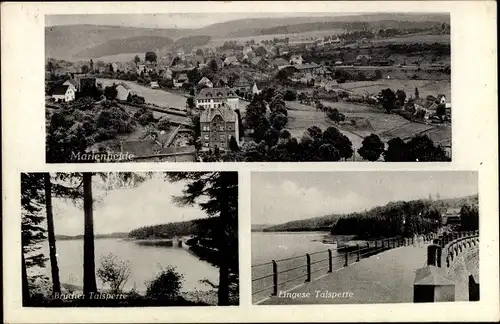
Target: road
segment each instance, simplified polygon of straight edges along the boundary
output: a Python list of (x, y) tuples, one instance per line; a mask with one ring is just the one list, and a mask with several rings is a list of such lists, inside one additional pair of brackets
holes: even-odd
[[(370, 257), (311, 282), (289, 291), (297, 296), (305, 296), (300, 298), (284, 297), (284, 291), (281, 296), (273, 297), (263, 302), (262, 305), (291, 304), (349, 304), (372, 303), (413, 303), (413, 285), (416, 269), (426, 266), (427, 246), (421, 246), (406, 246), (390, 250)], [(334, 298), (324, 296), (328, 293), (347, 293), (340, 297)], [(310, 297), (305, 297), (308, 292)]]
[(122, 82), (128, 85), (136, 94), (145, 98), (146, 103), (153, 104), (162, 107), (172, 107), (184, 110), (186, 110), (186, 97), (176, 94), (160, 89), (154, 89), (144, 86), (132, 81), (127, 81), (115, 79), (104, 79), (100, 78), (96, 80), (104, 86), (110, 86), (114, 83), (117, 84)]

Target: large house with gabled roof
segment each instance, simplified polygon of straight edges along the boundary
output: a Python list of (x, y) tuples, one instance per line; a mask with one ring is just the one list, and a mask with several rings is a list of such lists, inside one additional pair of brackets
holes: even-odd
[(216, 108), (221, 106), (225, 103), (234, 110), (239, 109), (239, 98), (233, 90), (229, 88), (203, 88), (195, 97), (195, 102), (196, 108), (201, 109)]
[(223, 150), (228, 150), (232, 136), (238, 145), (239, 143), (239, 131), (238, 118), (237, 114), (225, 101), (222, 105), (218, 105), (215, 107), (209, 107), (202, 111), (200, 118), (201, 142), (202, 150), (218, 149)]

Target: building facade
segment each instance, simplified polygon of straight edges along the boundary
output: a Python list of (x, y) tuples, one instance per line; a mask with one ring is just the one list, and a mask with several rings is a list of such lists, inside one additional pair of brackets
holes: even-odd
[(239, 98), (233, 90), (229, 88), (204, 88), (196, 95), (195, 100), (195, 104), (196, 108), (201, 109), (216, 108), (221, 107), (225, 102), (233, 111), (239, 108)]
[(201, 142), (202, 150), (206, 151), (212, 149), (229, 150), (231, 138), (233, 138), (239, 146), (239, 131), (238, 116), (229, 105), (224, 104), (216, 108), (208, 108), (203, 111), (200, 116)]

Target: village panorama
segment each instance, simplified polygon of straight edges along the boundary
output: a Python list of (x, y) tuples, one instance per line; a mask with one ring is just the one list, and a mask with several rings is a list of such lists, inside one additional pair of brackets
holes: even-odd
[[(158, 161), (203, 162), (231, 161), (244, 162), (371, 161), (451, 161), (451, 105), (450, 26), (448, 14), (387, 14), (315, 15), (298, 13), (294, 16), (249, 18), (218, 21), (215, 16), (212, 24), (182, 28), (182, 21), (194, 21), (190, 14), (164, 15), (164, 23), (154, 28), (135, 25), (131, 22), (152, 20), (151, 15), (106, 15), (107, 24), (99, 23), (92, 14), (76, 20), (79, 24), (68, 24), (68, 16), (46, 16), (45, 33), (46, 163)], [(170, 28), (168, 22), (180, 27)]]

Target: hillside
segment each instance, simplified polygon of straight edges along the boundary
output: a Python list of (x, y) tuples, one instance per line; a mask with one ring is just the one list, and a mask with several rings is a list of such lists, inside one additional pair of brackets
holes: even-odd
[[(95, 239), (106, 238), (127, 238), (129, 234), (128, 232), (113, 232), (115, 233), (101, 234), (95, 234), (94, 237)], [(73, 236), (67, 235), (57, 235), (55, 236), (56, 240), (68, 240), (83, 239), (83, 235), (77, 235)]]
[(332, 227), (342, 215), (332, 214), (334, 215), (329, 215), (301, 220), (287, 222), (282, 224), (271, 226), (262, 230), (265, 232), (274, 232), (291, 231), (289, 232), (298, 231), (317, 231), (322, 230), (329, 231)]
[[(314, 231), (325, 230), (330, 231), (339, 219), (353, 216), (356, 217), (369, 217), (372, 215), (384, 213), (387, 210), (392, 210), (394, 206), (401, 204), (403, 202), (391, 202), (383, 206), (373, 208), (365, 212), (355, 213), (347, 215), (341, 215), (335, 214), (295, 221), (292, 221), (277, 225), (271, 226), (267, 225), (265, 228), (252, 226), (253, 231), (275, 232), (288, 231)], [(452, 208), (460, 208), (465, 204), (477, 205), (478, 201), (478, 195), (464, 197), (445, 199), (430, 202), (425, 208), (429, 208), (434, 207), (439, 209)]]
[(207, 223), (214, 222), (218, 221), (217, 218), (208, 218), (204, 219), (198, 219), (189, 221), (177, 222), (155, 225), (150, 226), (146, 226), (136, 229), (132, 230), (128, 235), (129, 237), (137, 239), (146, 239), (167, 238), (171, 238), (175, 236), (186, 236), (194, 234), (202, 233), (207, 225)]
[(274, 225), (266, 224), (252, 224), (251, 227), (251, 231), (254, 232), (260, 232)]
[(155, 37), (162, 37), (175, 39), (192, 35), (192, 30), (182, 29), (164, 29), (142, 28), (119, 26), (85, 25), (66, 25), (64, 26), (54, 26), (45, 28), (45, 54), (47, 58), (51, 57), (54, 58), (72, 60), (76, 54), (109, 41), (120, 39), (131, 38), (142, 36)]
[(75, 55), (75, 58), (84, 59), (97, 58), (116, 54), (127, 53), (133, 53), (153, 51), (159, 50), (165, 47), (173, 44), (173, 40), (167, 37), (149, 36), (138, 36), (134, 37), (119, 39), (114, 39), (93, 47), (87, 49), (80, 52)]

